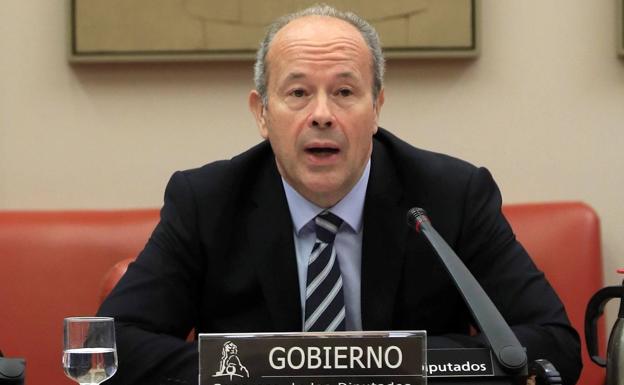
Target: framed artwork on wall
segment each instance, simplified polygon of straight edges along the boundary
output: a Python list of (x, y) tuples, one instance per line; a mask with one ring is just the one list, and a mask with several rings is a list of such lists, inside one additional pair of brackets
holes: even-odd
[[(315, 0), (68, 0), (69, 27), (68, 40), (69, 60), (73, 62), (206, 60), (251, 60), (268, 24), (279, 16), (315, 4)], [(327, 3), (339, 9), (353, 11), (371, 22), (379, 32), (386, 56), (390, 58), (407, 57), (472, 57), (478, 55), (479, 0), (396, 0), (384, 2), (377, 0), (328, 0)]]

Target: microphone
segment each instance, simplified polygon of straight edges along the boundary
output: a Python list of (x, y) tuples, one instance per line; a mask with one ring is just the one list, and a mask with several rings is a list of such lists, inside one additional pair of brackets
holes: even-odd
[(441, 260), (450, 275), (482, 332), (488, 341), (498, 362), (505, 372), (518, 375), (527, 373), (527, 355), (517, 338), (498, 310), (477, 281), (457, 255), (433, 227), (423, 208), (414, 207), (407, 211), (407, 223), (409, 227), (414, 228), (417, 233), (422, 233)]

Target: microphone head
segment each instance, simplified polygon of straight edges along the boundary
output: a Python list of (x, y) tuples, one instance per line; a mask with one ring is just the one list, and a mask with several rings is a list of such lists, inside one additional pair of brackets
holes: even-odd
[(421, 223), (426, 222), (430, 222), (425, 210), (421, 208), (417, 207), (413, 207), (407, 211), (407, 223), (410, 228), (414, 228), (419, 229)]

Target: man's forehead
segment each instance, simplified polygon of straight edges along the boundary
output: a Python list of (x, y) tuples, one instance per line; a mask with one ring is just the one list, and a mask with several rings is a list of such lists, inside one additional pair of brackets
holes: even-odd
[(338, 69), (339, 75), (333, 74), (342, 78), (355, 77), (354, 71), (361, 74), (365, 65), (368, 69), (372, 62), (372, 55), (360, 31), (348, 22), (334, 17), (313, 15), (303, 17), (293, 20), (277, 32), (269, 48), (266, 59), (268, 73), (278, 71), (280, 79), (300, 79), (306, 76), (306, 71), (300, 71), (299, 64), (324, 63), (344, 64), (347, 68)]
[(295, 46), (299, 45), (314, 46), (320, 46), (344, 43), (350, 43), (366, 49), (366, 44), (360, 32), (357, 28), (346, 21), (334, 17), (310, 15), (293, 20), (280, 29), (273, 38), (268, 54), (270, 56), (272, 51), (279, 50), (289, 45)]

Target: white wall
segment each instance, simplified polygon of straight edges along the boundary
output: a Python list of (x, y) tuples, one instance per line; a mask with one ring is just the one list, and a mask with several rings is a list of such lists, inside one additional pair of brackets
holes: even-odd
[[(449, 153), (490, 168), (500, 185), (506, 202), (582, 200), (593, 206), (601, 216), (607, 282), (618, 282), (613, 269), (624, 266), (624, 95), (624, 62), (615, 55), (616, 0), (589, 1), (583, 0), (482, 0), (482, 55), (475, 61), (448, 60), (392, 61), (388, 66), (385, 107), (381, 117), (383, 125), (417, 146)], [(44, 0), (0, 0), (0, 209), (118, 208), (160, 206), (165, 183), (173, 170), (194, 167), (215, 159), (229, 157), (257, 142), (259, 137), (246, 106), (247, 93), (251, 86), (251, 63), (135, 64), (68, 66), (65, 57), (65, 2)]]

